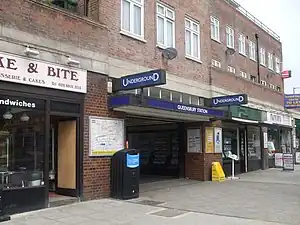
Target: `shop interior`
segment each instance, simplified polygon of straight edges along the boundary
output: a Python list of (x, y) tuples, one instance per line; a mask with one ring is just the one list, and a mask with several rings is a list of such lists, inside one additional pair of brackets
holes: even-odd
[(140, 150), (140, 183), (145, 183), (170, 179), (176, 179), (184, 176), (184, 148), (181, 141), (184, 129), (180, 129), (182, 123), (175, 121), (158, 118), (149, 119), (149, 117), (135, 116), (128, 116), (125, 121), (126, 127), (126, 137), (128, 141), (128, 147)]
[(46, 179), (44, 174), (45, 164), (45, 136), (45, 111), (34, 108), (26, 107), (15, 107), (0, 105), (0, 111), (1, 115), (0, 120), (0, 175), (1, 185), (4, 189), (15, 190), (25, 188), (39, 187), (46, 186), (45, 182), (49, 182), (49, 200), (53, 199), (57, 199), (63, 195), (68, 196), (76, 196), (76, 153), (77, 145), (76, 141), (77, 129), (77, 118), (56, 116), (50, 116), (50, 122), (51, 126), (49, 145), (49, 179)]

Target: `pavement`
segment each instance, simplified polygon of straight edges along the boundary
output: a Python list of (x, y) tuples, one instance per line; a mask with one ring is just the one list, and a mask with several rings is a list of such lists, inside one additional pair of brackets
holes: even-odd
[(240, 175), (240, 179), (232, 181), (228, 180), (220, 183), (210, 182), (201, 182), (189, 180), (170, 180), (153, 183), (142, 184), (141, 189), (140, 198), (126, 201), (115, 200), (111, 199), (104, 199), (77, 203), (70, 205), (30, 212), (17, 215), (13, 215), (11, 221), (1, 223), (1, 225), (49, 225), (69, 225), (73, 224), (80, 225), (141, 225), (151, 225), (155, 224), (164, 225), (180, 225), (184, 224), (191, 225), (266, 225), (300, 225), (300, 167), (296, 166), (293, 172), (282, 171), (281, 169), (271, 169), (263, 171), (257, 171)]

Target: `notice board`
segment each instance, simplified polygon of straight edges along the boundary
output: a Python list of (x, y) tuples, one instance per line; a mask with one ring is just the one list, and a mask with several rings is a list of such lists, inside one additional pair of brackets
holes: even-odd
[(92, 115), (89, 119), (89, 156), (112, 156), (116, 152), (125, 148), (125, 135), (124, 120), (120, 119), (100, 117), (94, 117)]

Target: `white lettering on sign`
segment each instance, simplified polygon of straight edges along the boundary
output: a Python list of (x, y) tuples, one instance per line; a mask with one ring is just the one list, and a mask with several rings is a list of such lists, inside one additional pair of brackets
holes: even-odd
[(153, 73), (153, 74), (146, 76), (139, 77), (133, 78), (126, 78), (122, 79), (122, 84), (125, 88), (126, 87), (130, 84), (134, 84), (141, 83), (149, 81), (151, 81), (155, 82), (159, 80), (160, 76), (158, 73)]
[(208, 112), (206, 109), (194, 107), (193, 106), (177, 105), (177, 109), (183, 111), (191, 112), (195, 112), (200, 113), (207, 114)]
[(29, 102), (17, 100), (4, 99), (6, 100), (1, 99), (0, 101), (0, 105), (15, 106), (22, 107), (31, 108), (35, 108), (36, 106), (34, 102)]
[(236, 103), (234, 102), (242, 103), (244, 101), (244, 97), (242, 96), (236, 96), (234, 97), (227, 97), (217, 98), (217, 97), (213, 99), (213, 103), (214, 105), (218, 105), (219, 103), (223, 104), (221, 103)]
[(286, 115), (282, 115), (280, 114), (267, 112), (267, 121), (265, 122), (270, 123), (279, 124), (281, 125), (292, 126), (292, 121), (290, 116)]
[(17, 83), (50, 88), (63, 90), (75, 92), (86, 93), (87, 89), (87, 71), (75, 68), (65, 66), (50, 64), (46, 62), (39, 61), (28, 58), (19, 57), (0, 52), (0, 80), (4, 81)]

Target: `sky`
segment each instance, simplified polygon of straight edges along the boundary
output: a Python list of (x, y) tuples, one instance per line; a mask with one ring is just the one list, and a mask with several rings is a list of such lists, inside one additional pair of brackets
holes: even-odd
[(239, 4), (262, 22), (268, 27), (279, 35), (282, 43), (283, 49), (283, 70), (292, 70), (292, 78), (285, 79), (285, 94), (293, 93), (293, 87), (295, 87), (295, 93), (300, 93), (300, 25), (300, 0), (236, 0)]

